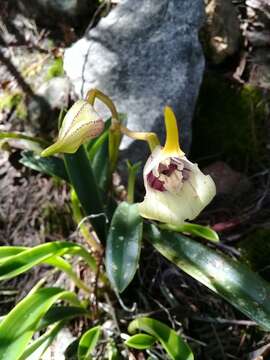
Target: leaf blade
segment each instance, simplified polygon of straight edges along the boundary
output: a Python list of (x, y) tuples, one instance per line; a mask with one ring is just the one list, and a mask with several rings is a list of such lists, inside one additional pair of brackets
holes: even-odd
[(146, 225), (146, 238), (161, 254), (174, 263), (181, 269), (188, 274), (225, 299), (250, 318), (256, 321), (263, 329), (270, 330), (270, 285), (257, 274), (253, 272), (246, 266), (224, 255), (222, 255), (204, 245), (189, 238), (181, 235), (166, 231), (162, 231), (153, 225)]
[(168, 354), (171, 359), (176, 360), (194, 360), (193, 354), (187, 343), (183, 340), (181, 336), (179, 335), (172, 329), (165, 324), (161, 322), (154, 319), (145, 317), (141, 317), (134, 320), (129, 324), (128, 331), (133, 334), (136, 330), (140, 330), (145, 332), (149, 334), (158, 340), (162, 345)]
[(0, 324), (0, 360), (17, 360), (23, 353), (27, 345), (35, 331), (40, 320), (52, 305), (59, 299), (65, 299), (77, 306), (81, 306), (74, 293), (57, 288), (43, 288), (29, 294), (13, 308)]
[(132, 336), (127, 340), (125, 341), (125, 345), (139, 350), (143, 350), (148, 349), (152, 347), (156, 341), (156, 338), (150, 335), (144, 334), (137, 334)]
[(109, 279), (114, 289), (118, 292), (123, 292), (132, 280), (138, 267), (141, 246), (142, 234), (142, 228), (143, 224), (142, 219), (139, 214), (138, 209), (136, 204), (129, 204), (123, 201), (117, 208), (114, 214), (109, 231), (107, 241), (105, 261), (106, 269)]
[(90, 329), (83, 334), (80, 340), (78, 347), (78, 353), (77, 351), (78, 360), (88, 360), (90, 357), (92, 352), (96, 346), (101, 335), (101, 326), (97, 326)]
[(66, 170), (65, 165), (63, 160), (57, 157), (53, 156), (45, 158), (40, 156), (36, 154), (32, 151), (23, 151), (22, 156), (19, 162), (25, 166), (34, 170), (51, 176), (55, 176), (67, 182), (69, 182), (69, 178)]

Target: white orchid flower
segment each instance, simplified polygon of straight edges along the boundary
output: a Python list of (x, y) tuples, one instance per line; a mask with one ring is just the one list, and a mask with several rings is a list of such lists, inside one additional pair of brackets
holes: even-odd
[(147, 218), (174, 225), (178, 225), (182, 224), (187, 220), (193, 220), (210, 202), (216, 194), (216, 187), (211, 177), (202, 173), (196, 164), (189, 161), (181, 149), (179, 144), (177, 123), (173, 112), (171, 108), (165, 107), (165, 120), (167, 137), (165, 147), (157, 146), (145, 164), (143, 175), (146, 194), (143, 202), (139, 204), (139, 209), (141, 216)]
[(68, 153), (75, 153), (79, 147), (81, 145), (88, 140), (96, 137), (103, 131), (104, 127), (104, 122), (94, 109), (93, 106), (86, 101), (82, 100), (78, 100), (78, 101), (74, 103), (65, 116), (62, 123), (59, 133), (57, 141), (52, 145), (45, 149), (41, 154), (41, 156), (49, 156), (59, 152)]

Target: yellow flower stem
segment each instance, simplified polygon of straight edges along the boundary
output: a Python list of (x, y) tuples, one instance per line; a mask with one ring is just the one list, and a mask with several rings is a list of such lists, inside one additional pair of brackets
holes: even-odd
[(89, 102), (93, 106), (96, 98), (103, 102), (109, 109), (111, 111), (112, 117), (112, 118), (118, 120), (119, 122), (119, 118), (118, 113), (115, 106), (113, 102), (109, 97), (99, 90), (97, 89), (93, 89), (89, 90), (86, 97), (86, 101)]
[(92, 89), (87, 92), (86, 100), (93, 106), (96, 98), (97, 98), (103, 102), (107, 106), (111, 112), (112, 116), (112, 120), (111, 131), (116, 133), (120, 131), (121, 133), (126, 135), (131, 138), (137, 140), (142, 140), (147, 142), (149, 146), (151, 151), (160, 144), (159, 140), (156, 134), (152, 132), (134, 132), (130, 130), (124, 126), (120, 123), (118, 113), (114, 104), (112, 100), (106, 95), (97, 89)]
[(151, 151), (153, 151), (155, 147), (160, 145), (159, 139), (158, 139), (157, 135), (153, 132), (138, 132), (132, 131), (127, 128), (121, 124), (120, 127), (121, 132), (127, 136), (133, 139), (138, 140), (146, 141), (147, 142), (149, 146)]
[(177, 121), (174, 114), (172, 109), (170, 107), (166, 106), (164, 110), (165, 121), (166, 131), (166, 140), (165, 145), (163, 149), (163, 152), (172, 155), (170, 154), (181, 155), (179, 156), (184, 155), (184, 152), (181, 150), (179, 142), (179, 137), (178, 130)]
[(105, 104), (109, 109), (111, 113), (112, 117), (111, 126), (110, 125), (109, 146), (110, 172), (112, 173), (115, 168), (118, 156), (119, 146), (121, 139), (120, 127), (117, 125), (120, 124), (118, 113), (114, 104), (112, 100), (106, 95), (98, 89), (92, 89), (87, 92), (86, 101), (88, 102), (93, 106), (96, 98)]

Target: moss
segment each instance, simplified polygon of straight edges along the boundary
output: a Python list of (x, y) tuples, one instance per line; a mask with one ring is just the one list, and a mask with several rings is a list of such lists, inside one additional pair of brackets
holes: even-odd
[(248, 85), (240, 86), (234, 82), (226, 79), (220, 75), (211, 73), (206, 73), (202, 85), (197, 104), (194, 121), (193, 138), (193, 142), (191, 154), (193, 158), (197, 159), (206, 158), (213, 160), (220, 159), (227, 161), (237, 169), (242, 170), (258, 161), (259, 159), (263, 160), (265, 148), (266, 138), (264, 127), (266, 115), (266, 102), (262, 100), (263, 98), (260, 90)]
[(270, 280), (270, 230), (266, 229), (258, 229), (248, 235), (248, 237), (241, 241), (238, 245), (241, 255), (242, 261), (244, 261), (255, 271), (260, 273), (265, 279)]
[(25, 119), (27, 116), (27, 110), (23, 93), (17, 92), (10, 92), (6, 91), (0, 98), (0, 111), (3, 110), (10, 110), (15, 108), (16, 116), (21, 119)]
[(59, 57), (60, 58), (56, 58), (53, 63), (48, 70), (45, 80), (47, 80), (47, 81), (55, 77), (63, 76), (64, 74), (63, 63), (63, 59)]

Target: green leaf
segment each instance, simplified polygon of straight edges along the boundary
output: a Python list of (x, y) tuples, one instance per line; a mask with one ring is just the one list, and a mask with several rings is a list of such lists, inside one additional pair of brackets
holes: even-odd
[(99, 189), (96, 182), (95, 176), (86, 153), (84, 146), (80, 146), (80, 147), (75, 154), (65, 154), (64, 156), (66, 169), (68, 173), (70, 181), (77, 195), (84, 210), (86, 216), (90, 216), (91, 220), (90, 220), (101, 242), (105, 243), (106, 226), (104, 214), (104, 209), (101, 201), (101, 197)]
[(125, 345), (126, 345), (133, 348), (141, 350), (148, 349), (152, 347), (156, 341), (156, 338), (150, 335), (144, 334), (137, 334), (132, 336), (127, 340), (125, 341)]
[(52, 327), (52, 328), (32, 342), (30, 344), (23, 353), (19, 360), (40, 360), (41, 357), (52, 343), (55, 338), (60, 331), (64, 326), (66, 322), (62, 321), (62, 322), (58, 323)]
[(129, 324), (128, 331), (133, 334), (136, 330), (140, 330), (145, 332), (149, 334), (158, 340), (166, 351), (170, 358), (174, 360), (193, 360), (194, 358), (193, 354), (187, 343), (183, 340), (181, 336), (179, 335), (172, 329), (166, 325), (154, 319), (145, 317), (141, 317), (134, 320)]
[[(72, 254), (82, 256), (87, 261), (88, 265), (94, 268), (96, 267), (95, 261), (89, 253), (80, 245), (74, 243), (63, 241), (57, 241), (49, 243), (42, 244), (32, 248), (21, 251), (15, 255), (3, 258), (1, 254), (6, 254), (10, 253), (10, 247), (0, 247), (0, 280), (8, 279), (16, 276), (28, 270), (34, 266), (45, 262), (63, 269), (72, 270), (63, 259), (56, 257), (68, 254)], [(22, 250), (20, 247), (15, 250)]]
[(32, 136), (29, 136), (21, 133), (11, 132), (0, 132), (0, 140), (3, 139), (12, 139), (23, 140), (36, 143), (40, 145), (45, 147), (48, 146), (48, 142), (40, 138)]
[(127, 200), (129, 203), (133, 203), (134, 201), (134, 193), (136, 177), (139, 170), (141, 166), (141, 162), (138, 162), (134, 164), (131, 164), (127, 159), (128, 175), (128, 181), (127, 196)]
[(160, 225), (160, 229), (170, 230), (178, 232), (187, 233), (200, 237), (213, 242), (218, 243), (219, 241), (219, 237), (217, 233), (214, 230), (207, 226), (204, 226), (196, 224), (188, 223), (183, 223), (185, 224), (175, 226), (175, 225), (168, 224), (164, 224)]
[(79, 343), (77, 355), (78, 355), (78, 360), (87, 360), (91, 358), (91, 354), (96, 346), (101, 335), (101, 326), (97, 326), (90, 329), (83, 334), (81, 338)]
[(252, 271), (245, 265), (213, 250), (204, 245), (189, 238), (172, 232), (162, 231), (153, 225), (146, 225), (146, 237), (161, 254), (174, 263), (181, 269), (216, 293), (224, 298), (250, 318), (257, 322), (263, 328), (268, 331), (270, 330), (270, 285), (257, 274)]
[(105, 192), (105, 196), (108, 196), (107, 191), (108, 186), (109, 182), (109, 164), (108, 143), (108, 135), (107, 137), (102, 145), (95, 154), (95, 155), (91, 163), (92, 168), (96, 179), (96, 181), (100, 189)]
[(108, 138), (109, 132), (109, 128), (111, 124), (111, 118), (109, 118), (109, 119), (105, 121), (105, 127), (103, 133), (99, 136), (88, 141), (87, 145), (86, 143), (86, 148), (88, 156), (91, 162), (100, 148)]
[(88, 312), (87, 310), (81, 307), (75, 306), (69, 306), (57, 305), (59, 306), (54, 306), (50, 309), (48, 311), (43, 318), (42, 318), (37, 330), (41, 330), (57, 322), (63, 321), (64, 320), (68, 320), (72, 319), (76, 317), (85, 316), (89, 313)]
[(137, 204), (129, 204), (123, 201), (117, 208), (112, 219), (107, 240), (105, 264), (106, 264), (106, 272), (113, 287), (116, 291), (121, 292), (127, 287), (132, 280), (137, 269), (140, 255), (142, 234), (142, 219), (139, 214)]
[(69, 178), (66, 170), (65, 165), (63, 160), (57, 157), (53, 156), (47, 157), (48, 158), (41, 157), (33, 152), (34, 151), (23, 151), (22, 156), (21, 160), (20, 158), (20, 163), (27, 167), (39, 172), (53, 176), (55, 176), (68, 182), (69, 182)]
[(67, 300), (76, 306), (80, 306), (80, 303), (74, 293), (57, 288), (43, 288), (34, 292), (30, 292), (23, 300), (16, 305), (0, 324), (0, 360), (18, 360), (25, 350), (28, 343), (32, 337), (41, 319), (55, 302), (59, 300)]

